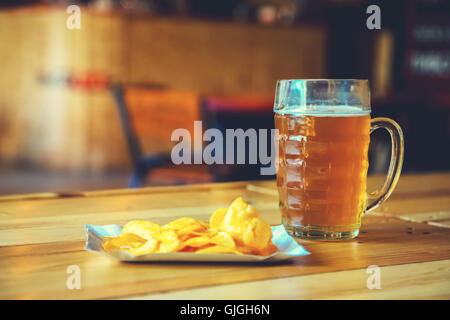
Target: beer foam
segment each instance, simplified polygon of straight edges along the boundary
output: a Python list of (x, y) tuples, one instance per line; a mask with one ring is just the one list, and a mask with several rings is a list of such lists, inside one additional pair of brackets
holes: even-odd
[(276, 113), (283, 114), (288, 114), (302, 116), (330, 117), (335, 117), (358, 116), (365, 116), (370, 114), (371, 110), (364, 110), (360, 107), (349, 106), (343, 105), (339, 105), (335, 106), (290, 106), (281, 110), (275, 110)]

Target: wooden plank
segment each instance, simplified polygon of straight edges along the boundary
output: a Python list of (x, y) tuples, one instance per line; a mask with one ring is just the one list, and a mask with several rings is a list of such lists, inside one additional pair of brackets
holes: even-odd
[[(391, 198), (402, 198), (424, 196), (449, 195), (450, 189), (450, 172), (438, 172), (434, 173), (410, 174), (402, 174)], [(384, 175), (369, 175), (367, 181), (367, 191), (374, 191), (384, 180)], [(276, 183), (272, 180), (268, 180), (266, 181), (252, 181), (252, 184), (263, 187), (276, 190)]]
[(450, 228), (450, 220), (445, 220), (447, 221), (435, 222), (433, 221), (428, 223), (429, 225), (445, 228)]
[(418, 196), (405, 199), (398, 198), (393, 196), (392, 198), (387, 200), (384, 204), (375, 210), (373, 214), (396, 217), (397, 216), (401, 216), (407, 214), (430, 212), (448, 211), (450, 207), (450, 196), (447, 195), (443, 196), (436, 196), (420, 197)]
[[(391, 299), (411, 300), (416, 299), (450, 299), (450, 260), (380, 267), (380, 289), (367, 289), (367, 279), (371, 274), (367, 274), (367, 269), (363, 269), (283, 278), (201, 288), (197, 289), (176, 291), (166, 293), (135, 296), (129, 299), (177, 300), (189, 298), (191, 300), (232, 299), (240, 300), (301, 299), (336, 299), (340, 300)], [(425, 289), (423, 283), (427, 284)]]
[(170, 193), (188, 191), (199, 191), (231, 189), (238, 187), (244, 187), (248, 183), (244, 181), (238, 182), (214, 183), (183, 186), (173, 186), (151, 187), (105, 190), (68, 192), (61, 193), (57, 192), (53, 193), (49, 192), (45, 193), (23, 194), (0, 196), (0, 202), (15, 201), (22, 201), (46, 199), (71, 198), (78, 197), (99, 197), (108, 196), (131, 195), (138, 195), (160, 193)]
[[(239, 196), (243, 196), (247, 201), (253, 201), (257, 208), (260, 204), (255, 202), (261, 200), (265, 200), (268, 196), (257, 194), (246, 193), (244, 189), (218, 189), (216, 190), (203, 190), (168, 193), (134, 194), (119, 196), (87, 197), (63, 198), (47, 200), (31, 201), (15, 201), (2, 203), (0, 207), (0, 211), (3, 215), (1, 221), (6, 223), (9, 219), (40, 217), (46, 217), (78, 214), (87, 215), (94, 213), (110, 213), (113, 219), (113, 212), (129, 211), (131, 212), (140, 210), (179, 209), (180, 212), (184, 208), (206, 207), (210, 206), (227, 207), (233, 200)], [(271, 203), (277, 207), (277, 203), (272, 199)], [(265, 205), (262, 201), (260, 205)]]
[[(370, 265), (384, 266), (450, 259), (450, 250), (448, 246), (450, 235), (447, 229), (382, 217), (365, 217), (361, 237), (352, 241), (336, 243), (302, 241), (302, 244), (313, 254), (309, 256), (296, 258), (292, 264), (260, 266), (256, 265), (196, 264), (132, 264), (120, 263), (99, 255), (83, 250), (84, 242), (72, 242), (1, 247), (0, 250), (0, 280), (0, 298), (115, 298), (233, 283), (238, 283), (252, 281), (366, 268)], [(65, 270), (70, 265), (78, 265), (82, 273), (82, 290), (68, 290), (65, 285), (67, 277)]]
[[(438, 173), (414, 174), (403, 174), (401, 175), (397, 186), (391, 198), (396, 198), (396, 199), (421, 196), (449, 195), (450, 191), (450, 172), (436, 172)], [(384, 181), (384, 176), (375, 175), (368, 177), (368, 185), (367, 189), (370, 191), (374, 190)]]
[[(305, 241), (300, 241), (313, 255), (296, 258), (292, 264), (259, 266), (255, 265), (165, 264), (123, 264), (84, 250), (84, 224), (123, 223), (132, 219), (147, 219), (162, 223), (187, 215), (206, 220), (215, 208), (229, 205), (236, 196), (243, 196), (257, 208), (264, 219), (273, 224), (278, 224), (280, 220), (274, 181), (246, 182), (132, 190), (118, 190), (83, 193), (74, 197), (40, 198), (33, 200), (21, 197), (0, 201), (0, 287), (0, 298), (107, 298), (130, 297), (244, 282), (363, 269), (370, 265), (387, 266), (444, 260), (450, 259), (450, 230), (446, 228), (396, 219), (395, 215), (433, 212), (432, 209), (448, 211), (447, 183), (444, 176), (429, 176), (430, 184), (426, 175), (406, 179), (407, 184), (399, 185), (398, 191), (401, 196), (394, 196), (386, 203), (391, 209), (385, 213), (381, 211), (363, 217), (363, 224), (360, 236), (352, 241), (334, 243)], [(68, 290), (64, 284), (67, 278), (66, 269), (70, 265), (79, 265), (82, 272), (82, 290)], [(447, 293), (432, 284), (425, 284), (420, 290), (430, 292), (426, 297), (446, 297)], [(402, 298), (401, 291), (389, 291), (385, 296)], [(409, 183), (416, 185), (416, 189), (409, 187)]]
[(408, 213), (402, 214), (397, 216), (398, 218), (410, 221), (417, 222), (428, 222), (432, 221), (436, 222), (441, 221), (450, 220), (450, 211), (430, 211), (432, 212), (428, 212), (422, 213), (423, 212), (413, 213)]
[[(182, 192), (185, 190), (197, 191), (195, 190), (228, 189), (236, 187), (245, 187), (251, 191), (276, 196), (276, 184), (275, 180), (267, 180), (265, 181), (256, 181), (248, 182), (244, 181), (238, 182), (219, 183), (195, 185), (183, 186), (156, 187), (133, 189), (120, 189), (110, 190), (73, 192), (72, 194), (44, 193), (0, 196), (0, 202), (30, 200), (71, 197), (93, 197), (108, 196), (128, 194), (143, 194), (167, 192)], [(450, 196), (450, 173), (446, 172), (426, 174), (402, 175), (396, 188), (390, 199), (398, 200), (408, 198), (444, 196)], [(368, 189), (372, 190), (383, 181), (384, 177), (378, 176), (368, 176)]]

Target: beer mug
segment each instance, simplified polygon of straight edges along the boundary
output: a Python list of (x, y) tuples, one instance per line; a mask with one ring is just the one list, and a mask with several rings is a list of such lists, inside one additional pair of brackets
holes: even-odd
[[(389, 197), (396, 185), (401, 172), (404, 145), (402, 131), (396, 122), (387, 118), (370, 118), (370, 93), (368, 80), (343, 80), (278, 80), (274, 105), (275, 119), (275, 126), (278, 130), (277, 183), (283, 224), (288, 233), (297, 238), (316, 240), (342, 240), (354, 238), (358, 235), (363, 213), (375, 209)], [(379, 128), (384, 128), (389, 132), (392, 144), (391, 159), (387, 175), (381, 187), (374, 192), (366, 193), (366, 184), (368, 165), (368, 150), (370, 139), (370, 133)]]

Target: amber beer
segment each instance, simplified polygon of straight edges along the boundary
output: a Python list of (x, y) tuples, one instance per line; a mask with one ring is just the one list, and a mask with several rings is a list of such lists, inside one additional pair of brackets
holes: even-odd
[[(386, 118), (371, 119), (370, 96), (369, 84), (367, 80), (350, 79), (292, 79), (294, 80), (278, 80), (274, 104), (275, 126), (278, 131), (277, 181), (282, 222), (288, 233), (297, 238), (316, 240), (346, 240), (358, 236), (362, 215), (378, 207), (389, 197), (395, 187), (400, 175), (403, 159), (403, 137), (401, 129), (393, 120)], [(385, 128), (391, 136), (392, 149), (390, 165), (383, 185), (374, 192), (366, 193), (366, 181), (368, 166), (368, 150), (370, 139), (370, 133), (379, 128)]]
[(310, 235), (317, 231), (325, 231), (331, 228), (335, 231), (349, 232), (360, 229), (361, 217), (366, 205), (366, 180), (368, 165), (368, 149), (370, 138), (370, 116), (366, 114), (358, 115), (351, 114), (347, 115), (344, 110), (342, 114), (331, 116), (320, 116), (285, 114), (275, 114), (275, 125), (279, 132), (279, 165), (277, 179), (283, 223), (294, 228), (298, 227), (313, 226), (315, 230), (309, 230)]

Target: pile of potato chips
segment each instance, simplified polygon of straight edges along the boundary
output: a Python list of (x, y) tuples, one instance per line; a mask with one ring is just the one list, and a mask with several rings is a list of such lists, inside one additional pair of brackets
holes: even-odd
[(103, 246), (104, 251), (125, 250), (135, 255), (139, 255), (151, 253), (184, 252), (232, 254), (248, 254), (266, 256), (275, 252), (277, 248), (271, 241), (272, 235), (270, 226), (259, 218), (256, 210), (240, 197), (233, 202), (229, 208), (222, 208), (215, 211), (210, 218), (210, 222), (208, 223), (191, 218), (180, 218), (163, 226), (147, 221), (131, 221), (124, 226), (121, 235), (116, 237), (106, 237)]

